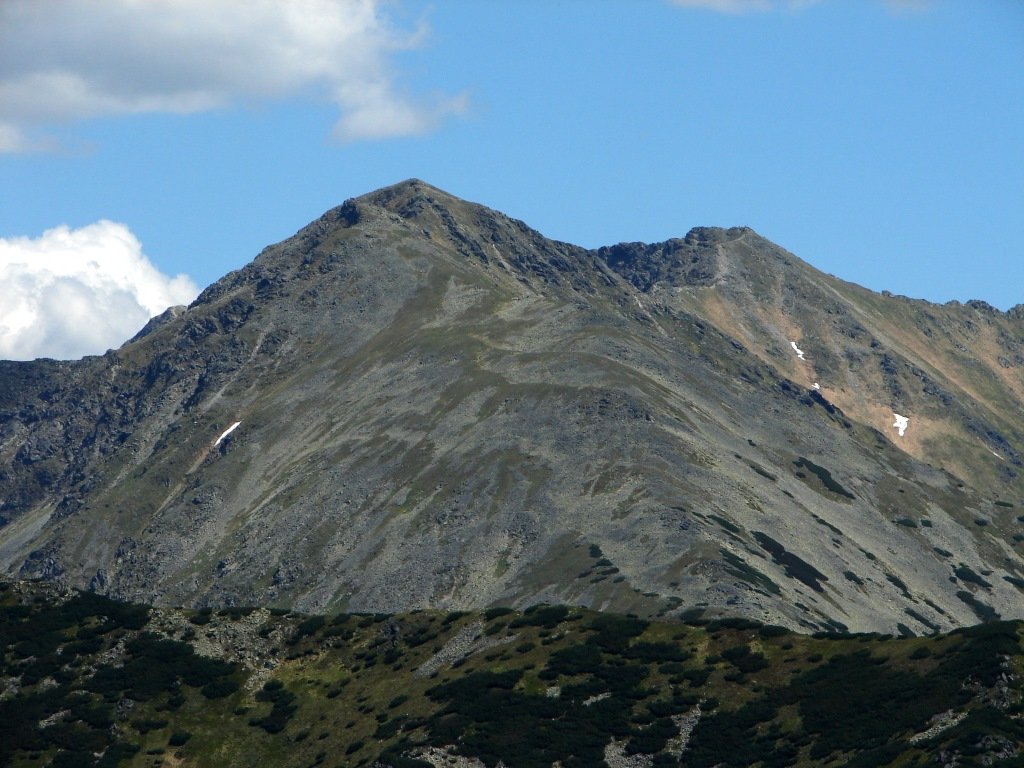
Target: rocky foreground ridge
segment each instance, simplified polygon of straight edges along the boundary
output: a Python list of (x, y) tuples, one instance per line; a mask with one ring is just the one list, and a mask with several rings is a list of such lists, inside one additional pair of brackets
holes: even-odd
[(170, 310), (117, 350), (81, 361), (0, 362), (0, 568), (12, 575), (47, 579), (121, 598), (194, 606), (267, 605), (307, 610), (391, 611), (558, 602), (644, 614), (676, 615), (694, 607), (800, 628), (923, 634), (994, 618), (1023, 617), (1024, 309), (1003, 313), (979, 302), (941, 305), (873, 293), (820, 272), (748, 229), (697, 228), (678, 240), (588, 250), (547, 239), (522, 223), (413, 180), (347, 202), (206, 289), (190, 307)]

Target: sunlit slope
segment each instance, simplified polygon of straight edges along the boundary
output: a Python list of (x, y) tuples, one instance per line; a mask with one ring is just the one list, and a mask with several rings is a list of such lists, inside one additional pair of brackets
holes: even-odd
[[(929, 348), (931, 363), (913, 355), (904, 301), (875, 295), (824, 276), (747, 230), (694, 230), (684, 241), (590, 251), (545, 239), (521, 223), (418, 182), (407, 182), (346, 203), (207, 289), (189, 310), (170, 314), (120, 350), (80, 362), (0, 365), (4, 507), (0, 557), (8, 572), (58, 579), (118, 596), (196, 605), (244, 603), (376, 611), (560, 602), (648, 614), (698, 606), (796, 627), (923, 632), (1021, 613), (1020, 500), (1016, 389), (998, 381), (953, 388), (970, 366), (939, 366), (955, 353)], [(936, 454), (940, 426), (976, 450)], [(1005, 334), (1020, 337), (1020, 319), (989, 313)], [(978, 371), (1000, 366), (978, 342)], [(844, 335), (839, 329), (872, 312), (880, 318)], [(909, 418), (903, 438), (890, 426), (894, 412)], [(982, 309), (923, 306), (974, 317)]]
[[(980, 301), (942, 305), (872, 292), (822, 273), (746, 228), (727, 230), (693, 230), (686, 239), (653, 246), (626, 244), (600, 250), (601, 254), (645, 293), (654, 306), (676, 307), (699, 314), (739, 341), (782, 374), (807, 388), (818, 384), (821, 393), (850, 416), (887, 434), (904, 450), (921, 459), (946, 468), (998, 493), (1005, 486), (1020, 488), (1022, 421), (1024, 398), (1024, 310), (1018, 307), (1005, 314)], [(909, 419), (904, 435), (897, 434), (894, 413)]]

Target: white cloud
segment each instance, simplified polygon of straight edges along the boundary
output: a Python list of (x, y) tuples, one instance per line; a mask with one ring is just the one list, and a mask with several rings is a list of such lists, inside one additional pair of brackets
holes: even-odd
[(41, 357), (75, 359), (87, 354), (100, 354), (130, 338), (153, 316), (174, 305), (190, 303), (199, 292), (192, 280), (183, 274), (172, 278), (160, 273), (144, 255), (139, 241), (125, 225), (103, 220), (76, 230), (63, 225), (45, 232), (38, 238), (0, 238), (0, 359), (26, 360)]
[(32, 139), (16, 126), (0, 123), (0, 154), (7, 153), (24, 153), (50, 151), (57, 149), (55, 143), (51, 141), (42, 141)]
[(333, 133), (342, 140), (372, 139), (422, 133), (446, 116), (465, 110), (465, 96), (416, 99), (400, 91), (390, 62), (396, 52), (421, 46), (427, 31), (422, 24), (408, 31), (397, 28), (382, 11), (383, 0), (105, 0), (101, 4), (91, 0), (3, 0), (0, 4), (0, 153), (39, 148), (40, 141), (27, 139), (43, 126), (103, 116), (159, 112), (190, 113), (227, 106), (297, 98), (321, 98), (335, 103), (341, 112)]

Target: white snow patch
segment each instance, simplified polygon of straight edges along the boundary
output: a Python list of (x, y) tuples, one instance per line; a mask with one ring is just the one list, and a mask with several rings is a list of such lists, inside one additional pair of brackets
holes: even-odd
[(798, 346), (796, 341), (790, 341), (791, 345), (794, 350), (798, 356), (800, 360), (805, 360), (804, 353)]
[(214, 448), (218, 445), (242, 423), (239, 421), (234, 423), (221, 434), (218, 438), (214, 444)]
[(816, 381), (813, 385), (813, 389), (818, 390), (822, 389), (821, 388), (819, 383), (817, 382)]
[(894, 423), (892, 426), (898, 430), (899, 436), (904, 436), (910, 420), (907, 417), (894, 413)]

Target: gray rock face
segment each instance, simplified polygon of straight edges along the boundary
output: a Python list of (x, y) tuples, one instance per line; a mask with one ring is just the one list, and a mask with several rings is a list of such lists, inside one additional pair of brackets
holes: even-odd
[[(995, 616), (1022, 617), (1021, 467), (1024, 327), (1020, 316), (970, 304), (941, 306), (878, 295), (823, 274), (745, 228), (692, 230), (685, 238), (654, 245), (624, 244), (592, 251), (548, 240), (519, 222), (412, 180), (345, 203), (204, 291), (187, 310), (171, 309), (118, 351), (76, 362), (0, 362), (0, 565), (7, 573), (44, 578), (157, 604), (269, 604), (319, 611), (335, 609), (386, 611), (560, 601), (641, 613), (678, 613), (696, 608), (806, 628), (925, 632)], [(910, 420), (902, 438), (892, 426), (895, 412)]]

